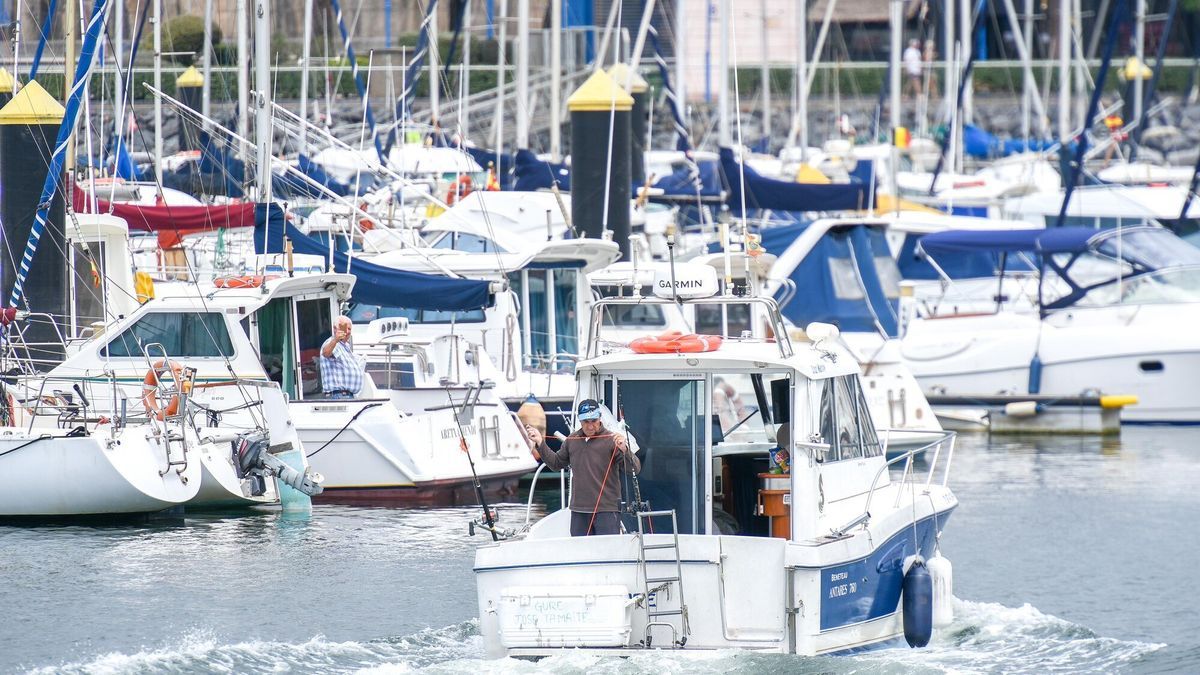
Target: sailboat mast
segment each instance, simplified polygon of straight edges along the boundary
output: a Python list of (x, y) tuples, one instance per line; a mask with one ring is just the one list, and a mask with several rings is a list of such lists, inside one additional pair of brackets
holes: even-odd
[[(307, 108), (309, 89), (309, 79), (313, 25), (313, 0), (304, 0), (304, 20), (302, 54), (302, 66), (301, 75), (299, 113), (301, 119), (308, 120)], [(307, 132), (301, 127), (299, 141), (299, 153), (307, 155)]]
[(903, 125), (903, 117), (901, 107), (901, 94), (900, 52), (902, 45), (904, 0), (890, 0), (889, 17), (891, 39), (890, 46), (889, 88), (890, 98), (890, 124), (893, 130)]
[(1136, 0), (1135, 19), (1135, 57), (1137, 64), (1137, 72), (1133, 74), (1133, 95), (1132, 110), (1130, 121), (1136, 121), (1141, 120), (1142, 114), (1144, 90), (1144, 82), (1141, 71), (1145, 66), (1145, 34), (1146, 4), (1145, 0)]
[(516, 130), (515, 145), (517, 149), (529, 149), (529, 0), (518, 0), (517, 15), (518, 39), (517, 43), (516, 106)]
[(551, 0), (550, 70), (551, 80), (550, 103), (550, 144), (551, 162), (560, 162), (561, 150), (561, 106), (562, 66), (561, 62), (562, 52), (561, 36), (562, 24), (562, 0)]
[(256, 117), (257, 165), (258, 201), (265, 203), (271, 202), (271, 177), (272, 141), (271, 109), (269, 104), (271, 93), (270, 65), (271, 49), (270, 0), (256, 0), (255, 19), (255, 61)]
[(205, 0), (204, 11), (204, 43), (202, 47), (202, 67), (203, 75), (201, 111), (204, 118), (211, 118), (211, 96), (213, 35), (212, 34), (213, 10), (213, 0)]
[(767, 0), (760, 0), (761, 40), (761, 51), (760, 80), (762, 89), (763, 121), (762, 136), (769, 146), (771, 135), (772, 104), (770, 86), (770, 75), (768, 43), (769, 23), (767, 8)]
[(1063, 144), (1068, 142), (1071, 131), (1070, 98), (1070, 63), (1071, 47), (1070, 26), (1071, 0), (1060, 0), (1058, 14), (1059, 23), (1058, 28), (1059, 73), (1058, 84), (1058, 137)]
[[(153, 78), (156, 89), (162, 89), (162, 0), (153, 0), (153, 23), (154, 73)], [(155, 154), (154, 169), (157, 184), (162, 185), (163, 132), (162, 127), (163, 121), (161, 100), (156, 98), (154, 105), (154, 144)]]
[(732, 139), (729, 115), (729, 52), (731, 48), (730, 22), (731, 16), (730, 0), (719, 0), (718, 21), (721, 39), (719, 41), (718, 76), (718, 132), (719, 142), (722, 147), (732, 147)]
[[(238, 88), (237, 133), (243, 138), (248, 138), (249, 118), (249, 84), (248, 80), (249, 54), (249, 30), (247, 16), (247, 0), (236, 0), (237, 59), (238, 63), (237, 84)], [(241, 147), (241, 154), (244, 159), (248, 154), (248, 147)]]

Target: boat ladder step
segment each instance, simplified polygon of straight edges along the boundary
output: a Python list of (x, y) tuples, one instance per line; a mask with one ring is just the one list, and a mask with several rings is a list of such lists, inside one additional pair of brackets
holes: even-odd
[[(678, 609), (659, 609), (645, 602), (646, 622), (642, 644), (649, 648), (653, 643), (653, 629), (669, 630), (671, 634), (669, 645), (673, 648), (683, 648), (690, 634), (687, 605), (684, 598), (677, 518), (675, 510), (660, 511), (645, 511), (637, 513), (640, 576), (644, 583), (642, 597), (648, 600), (651, 595), (651, 586), (654, 585), (654, 592), (665, 591), (665, 597), (678, 599)], [(674, 562), (675, 572), (674, 576), (649, 577), (646, 552), (650, 550), (674, 550), (673, 557), (651, 561), (657, 564)], [(647, 544), (645, 524), (655, 517), (670, 518), (670, 529), (657, 534), (670, 536), (669, 543)], [(677, 623), (657, 620), (660, 617), (678, 617)]]

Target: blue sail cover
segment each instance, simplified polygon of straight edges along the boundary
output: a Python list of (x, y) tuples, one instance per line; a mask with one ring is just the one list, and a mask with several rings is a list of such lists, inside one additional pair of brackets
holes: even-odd
[[(796, 284), (797, 294), (781, 311), (795, 325), (802, 326), (815, 321), (835, 324), (844, 332), (878, 332), (877, 325), (890, 336), (898, 335), (896, 288), (885, 288), (876, 265), (876, 258), (890, 257), (883, 228), (864, 226), (836, 228), (827, 233), (789, 274), (789, 278)], [(794, 240), (808, 225), (788, 225), (763, 231), (764, 246), (779, 255), (785, 248), (771, 249), (784, 241)], [(781, 289), (777, 294), (777, 299), (786, 293)]]
[(1088, 250), (1088, 241), (1099, 234), (1096, 229), (1088, 227), (1061, 227), (1048, 229), (994, 230), (950, 230), (926, 235), (920, 239), (920, 249), (932, 256), (947, 253), (981, 252), (996, 252), (1074, 253)]
[(744, 172), (745, 193), (745, 206), (748, 210), (765, 209), (791, 211), (835, 211), (868, 209), (871, 205), (872, 192), (867, 184), (856, 182), (841, 184), (805, 184), (772, 179), (760, 175), (748, 166), (743, 167), (735, 158), (730, 148), (720, 148), (720, 159), (724, 182), (729, 189), (727, 203), (735, 213), (741, 212), (742, 204), (742, 181)]
[[(394, 269), (359, 260), (351, 261), (345, 253), (334, 251), (333, 267), (336, 272), (345, 273), (348, 267), (357, 279), (352, 295), (356, 301), (386, 306), (439, 311), (462, 311), (475, 310), (491, 306), (494, 300), (489, 290), (490, 282), (481, 280), (457, 279)], [(282, 253), (284, 249), (284, 236), (290, 240), (296, 253), (321, 256), (328, 263), (329, 250), (326, 245), (304, 234), (285, 219), (282, 209), (277, 205), (256, 204), (254, 237), (256, 253)]]
[[(654, 183), (653, 187), (664, 191), (662, 195), (656, 196), (653, 199), (695, 199), (697, 195), (696, 186), (690, 168), (685, 162), (676, 166), (671, 174), (660, 178)], [(700, 190), (700, 198), (720, 198), (722, 190), (719, 163), (715, 161), (700, 161), (694, 163), (699, 172)]]
[(560, 190), (570, 191), (570, 172), (566, 165), (539, 160), (534, 153), (526, 149), (516, 151), (514, 162), (514, 182), (513, 189), (517, 191), (533, 191), (550, 188), (556, 182)]
[[(951, 279), (967, 279), (989, 277), (999, 273), (1001, 254), (993, 251), (981, 250), (977, 251), (939, 254), (936, 258), (937, 266)], [(936, 280), (942, 277), (918, 249), (921, 238), (925, 235), (911, 233), (906, 235), (896, 259), (902, 278), (909, 280)], [(1011, 256), (1005, 259), (1005, 269), (1027, 271), (1033, 269), (1024, 258)]]
[(494, 163), (498, 168), (497, 175), (502, 191), (509, 191), (514, 189), (514, 180), (512, 174), (514, 163), (513, 155), (506, 154), (500, 154), (498, 163), (496, 151), (470, 146), (461, 147), (483, 168), (487, 169), (489, 163)]

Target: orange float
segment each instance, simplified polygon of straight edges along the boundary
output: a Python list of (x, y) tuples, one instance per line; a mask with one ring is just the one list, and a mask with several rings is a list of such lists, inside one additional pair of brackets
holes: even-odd
[(455, 204), (459, 200), (470, 194), (473, 190), (473, 182), (469, 175), (464, 174), (460, 175), (450, 186), (445, 201), (448, 206)]
[(720, 347), (724, 339), (720, 336), (689, 334), (684, 334), (678, 331), (672, 331), (656, 336), (649, 336), (635, 339), (630, 343), (630, 347), (634, 353), (647, 354), (697, 353), (717, 351)]
[(177, 415), (179, 408), (179, 394), (173, 395), (165, 407), (160, 406), (157, 397), (157, 389), (163, 375), (169, 370), (174, 373), (174, 378), (182, 383), (183, 377), (183, 367), (176, 362), (159, 359), (147, 373), (143, 380), (143, 394), (142, 401), (147, 413), (161, 421), (167, 417)]
[(278, 278), (278, 275), (250, 275), (248, 276), (230, 276), (218, 277), (213, 281), (214, 287), (228, 289), (253, 288), (261, 287), (265, 281)]

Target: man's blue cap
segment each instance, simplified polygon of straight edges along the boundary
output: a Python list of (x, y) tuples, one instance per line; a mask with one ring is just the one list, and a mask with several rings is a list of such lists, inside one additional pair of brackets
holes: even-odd
[(579, 404), (577, 412), (579, 421), (598, 420), (601, 418), (600, 404), (596, 401), (592, 399), (586, 399)]

